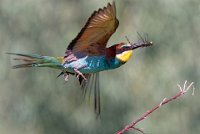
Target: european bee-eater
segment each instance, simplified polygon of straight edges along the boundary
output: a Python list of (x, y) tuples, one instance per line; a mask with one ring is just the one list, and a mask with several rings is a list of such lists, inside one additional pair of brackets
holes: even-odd
[(7, 53), (10, 54), (20, 56), (14, 60), (24, 61), (25, 63), (13, 66), (14, 68), (35, 67), (48, 67), (61, 70), (61, 72), (58, 76), (64, 75), (65, 81), (68, 81), (70, 75), (75, 75), (79, 81), (83, 92), (87, 91), (88, 88), (91, 92), (92, 87), (93, 88), (94, 96), (94, 106), (95, 112), (98, 116), (100, 113), (100, 101), (99, 78), (99, 72), (101, 71), (113, 69), (117, 68), (126, 63), (130, 58), (135, 48), (151, 46), (154, 43), (142, 39), (142, 41), (135, 43), (119, 43), (107, 48), (106, 47), (108, 41), (111, 36), (116, 30), (119, 23), (116, 17), (116, 9), (114, 1), (113, 4), (108, 3), (107, 7), (101, 8), (97, 11), (93, 12), (93, 13), (85, 25), (77, 36), (71, 42), (68, 46), (63, 57), (58, 57), (44, 56), (33, 54)]

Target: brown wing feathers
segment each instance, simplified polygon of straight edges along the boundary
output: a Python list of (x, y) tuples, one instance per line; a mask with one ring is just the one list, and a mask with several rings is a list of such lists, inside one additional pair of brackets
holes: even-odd
[(89, 55), (99, 55), (105, 52), (105, 50), (107, 42), (112, 34), (114, 33), (118, 26), (118, 21), (116, 17), (116, 12), (115, 5), (114, 1), (112, 5), (109, 3), (106, 8), (105, 6), (104, 8), (94, 12), (88, 20), (87, 22), (80, 32), (76, 37), (69, 45), (67, 49), (67, 50), (71, 50), (74, 52), (80, 52), (85, 53)]

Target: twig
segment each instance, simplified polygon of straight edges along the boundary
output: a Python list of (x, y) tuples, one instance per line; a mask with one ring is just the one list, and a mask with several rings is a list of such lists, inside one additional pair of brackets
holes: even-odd
[(193, 88), (192, 87), (193, 90), (192, 95), (194, 95), (194, 89), (195, 89), (193, 84), (195, 83), (193, 82), (191, 82), (188, 87), (186, 86), (187, 82), (187, 79), (184, 84), (183, 89), (178, 83), (177, 85), (180, 91), (174, 96), (168, 99), (164, 98), (161, 102), (162, 103), (160, 103), (151, 109), (149, 110), (145, 113), (139, 118), (135, 121), (129, 125), (128, 125), (123, 129), (115, 133), (118, 134), (122, 134), (127, 131), (131, 129), (133, 129), (142, 133), (144, 133), (144, 131), (140, 129), (135, 127), (135, 125), (139, 122), (143, 120), (152, 113), (158, 109), (162, 106), (170, 102), (171, 101), (176, 99), (180, 97), (189, 90), (190, 90), (192, 86)]

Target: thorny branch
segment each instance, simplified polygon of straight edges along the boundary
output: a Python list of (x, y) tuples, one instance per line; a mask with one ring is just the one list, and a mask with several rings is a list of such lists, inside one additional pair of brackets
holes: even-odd
[(139, 122), (143, 120), (152, 113), (158, 109), (162, 106), (180, 97), (189, 90), (192, 88), (190, 87), (194, 87), (191, 89), (193, 90), (192, 95), (194, 95), (194, 90), (195, 90), (194, 86), (194, 82), (191, 82), (187, 88), (186, 84), (187, 86), (187, 80), (186, 80), (183, 87), (181, 87), (178, 83), (177, 85), (179, 89), (179, 92), (175, 95), (168, 99), (164, 98), (161, 102), (162, 103), (160, 103), (151, 109), (149, 110), (145, 113), (139, 118), (135, 121), (121, 130), (115, 133), (118, 134), (122, 134), (127, 131), (131, 129), (133, 129), (140, 132), (144, 134), (144, 131), (140, 129), (135, 127), (135, 125)]

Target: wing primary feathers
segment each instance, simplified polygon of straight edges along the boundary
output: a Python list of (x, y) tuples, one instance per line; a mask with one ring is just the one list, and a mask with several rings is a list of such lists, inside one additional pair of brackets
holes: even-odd
[(84, 86), (83, 90), (84, 98), (85, 98), (88, 88), (90, 88), (90, 87), (92, 83), (91, 82), (91, 77), (93, 76), (89, 75), (87, 76), (89, 77), (86, 77), (88, 81), (87, 83), (84, 79), (83, 82), (84, 80)]
[(96, 77), (95, 78), (94, 92), (94, 109), (97, 116), (98, 116), (97, 107), (98, 103), (97, 96), (98, 95), (97, 92), (96, 83), (97, 85), (96, 81)]
[(86, 78), (88, 82), (87, 82), (80, 76), (79, 75), (79, 80), (81, 87), (82, 92), (84, 93), (88, 86), (90, 82), (91, 75), (89, 74), (84, 74), (84, 75)]
[(97, 116), (97, 119), (100, 115), (100, 97), (99, 82), (99, 73), (96, 73), (95, 76), (95, 83), (94, 87), (95, 85), (94, 90), (94, 109)]
[(97, 117), (97, 118), (100, 117), (101, 108), (100, 99), (100, 94), (99, 79), (99, 73), (94, 73), (96, 74), (85, 74), (86, 79), (87, 77), (87, 82), (81, 78), (79, 76), (79, 80), (81, 87), (81, 88), (83, 95), (83, 99), (85, 99), (85, 98), (88, 94), (89, 100), (90, 102), (90, 97), (93, 91), (94, 95), (94, 110)]
[(91, 96), (92, 91), (92, 87), (94, 90), (94, 86), (93, 88), (94, 83), (92, 82), (94, 82), (95, 74), (93, 74), (92, 77), (91, 84), (93, 84), (91, 87), (90, 85), (89, 92), (89, 101)]
[(101, 109), (100, 100), (100, 93), (99, 80), (99, 73), (96, 73), (96, 83), (97, 97), (97, 110), (96, 111), (98, 116), (100, 116)]

